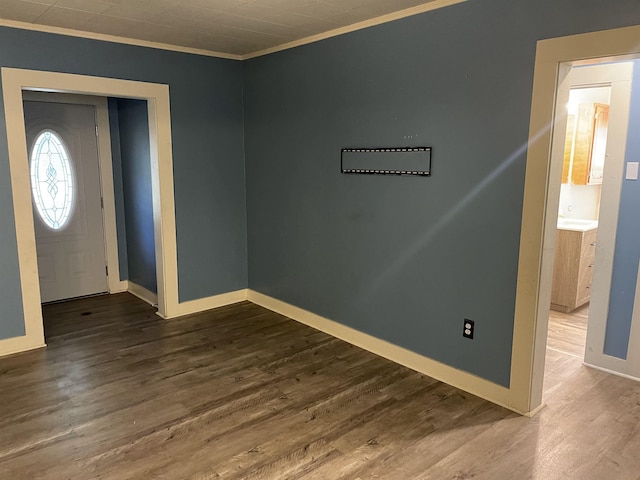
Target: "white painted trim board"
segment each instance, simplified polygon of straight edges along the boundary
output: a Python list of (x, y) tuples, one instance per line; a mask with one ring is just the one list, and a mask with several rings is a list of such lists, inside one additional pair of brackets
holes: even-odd
[(321, 41), (330, 38), (390, 22), (434, 10), (443, 8), (460, 3), (466, 2), (468, 0), (433, 0), (433, 1), (370, 19), (297, 40), (279, 45), (266, 49), (242, 55), (240, 59), (245, 60), (262, 56)]
[(0, 340), (0, 357), (11, 355), (40, 348), (46, 347), (44, 340), (40, 341), (32, 335), (28, 336), (23, 336)]
[[(168, 317), (174, 316), (178, 301), (177, 255), (170, 111), (169, 90), (167, 85), (144, 82), (2, 67), (1, 72), (13, 201), (18, 259), (27, 345), (44, 345), (44, 336), (31, 197), (22, 98), (22, 90), (33, 90), (131, 98), (147, 100), (149, 117), (149, 134), (152, 174), (153, 206), (159, 310), (162, 315)], [(113, 288), (121, 288), (121, 281), (117, 278)]]
[(102, 41), (158, 49), (218, 58), (239, 60), (243, 58), (239, 55), (230, 54), (203, 49), (179, 46), (158, 42), (135, 39), (127, 37), (83, 31), (67, 28), (44, 25), (5, 19), (0, 19), (0, 26), (2, 26), (24, 30), (34, 31)]
[(142, 300), (152, 306), (157, 306), (158, 300), (157, 294), (152, 292), (144, 287), (135, 282), (128, 280), (127, 283), (127, 291), (131, 294)]
[(550, 203), (557, 210), (558, 198), (552, 188), (550, 197), (550, 175), (555, 175), (551, 158), (553, 128), (566, 130), (566, 120), (555, 116), (556, 102), (566, 102), (567, 99), (556, 99), (558, 82), (565, 77), (572, 65), (582, 65), (595, 62), (584, 59), (628, 60), (640, 54), (640, 25), (538, 41), (535, 60), (528, 146), (526, 164), (515, 309), (511, 375), (511, 387), (514, 403), (524, 410), (532, 411), (542, 404), (542, 399), (550, 293), (550, 279), (552, 274), (554, 243), (547, 241), (556, 229), (555, 220), (549, 212)]
[(415, 15), (465, 2), (468, 0), (433, 0), (427, 3), (412, 7), (332, 30), (275, 46), (270, 48), (246, 54), (233, 54), (204, 49), (188, 47), (113, 35), (96, 33), (66, 28), (31, 23), (5, 19), (0, 19), (0, 26), (4, 26), (18, 29), (43, 32), (130, 45), (225, 59), (244, 60), (266, 55), (319, 41)]
[[(428, 358), (406, 349), (282, 301), (249, 289), (240, 290), (192, 301), (183, 302), (179, 304), (172, 317), (162, 317), (166, 319), (202, 312), (246, 300), (328, 334), (356, 346), (477, 396), (507, 408), (520, 414), (530, 416), (535, 414), (542, 406), (531, 412), (521, 411), (510, 403), (510, 389)], [(30, 344), (27, 336), (0, 341), (0, 356), (45, 346), (44, 343)], [(128, 292), (153, 306), (157, 300), (157, 296), (145, 288), (131, 281), (127, 281)]]
[[(604, 354), (604, 348), (610, 300), (620, 202), (622, 190), (630, 106), (631, 86), (633, 74), (633, 62), (598, 65), (572, 70), (569, 76), (572, 80), (572, 87), (575, 83), (590, 84), (611, 84), (611, 96), (609, 104), (608, 131), (606, 154), (607, 158), (604, 167), (594, 265), (584, 361), (589, 364), (593, 364), (606, 368), (617, 368), (609, 361), (612, 357)], [(564, 135), (559, 135), (558, 142), (564, 144)], [(551, 159), (562, 165), (562, 157)]]
[(345, 341), (356, 346), (460, 389), (521, 414), (529, 416), (532, 412), (520, 410), (512, 403), (509, 389), (474, 375), (436, 361), (406, 349), (357, 330), (298, 307), (250, 289), (247, 298), (251, 302)]
[(635, 376), (628, 374), (615, 370), (592, 364), (583, 361), (583, 365), (589, 368), (613, 375), (623, 378), (631, 380), (636, 382), (640, 382), (640, 377)]
[(194, 300), (182, 302), (178, 304), (176, 309), (171, 317), (167, 317), (163, 316), (163, 318), (169, 319), (191, 314), (198, 313), (213, 309), (247, 300), (248, 294), (248, 289), (242, 289), (240, 290), (234, 291), (212, 296)]

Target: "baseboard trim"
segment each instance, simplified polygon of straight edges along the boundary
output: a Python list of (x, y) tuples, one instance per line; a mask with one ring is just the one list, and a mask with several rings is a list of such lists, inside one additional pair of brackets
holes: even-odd
[(126, 280), (122, 280), (114, 282), (110, 286), (109, 290), (109, 294), (113, 294), (127, 292), (129, 288), (129, 282)]
[(168, 316), (162, 318), (169, 319), (201, 312), (247, 300), (247, 288), (239, 290), (204, 298), (178, 303), (177, 307), (172, 315)]
[(247, 299), (256, 304), (340, 339), (416, 371), (494, 403), (522, 415), (529, 416), (535, 415), (539, 409), (529, 412), (519, 410), (510, 404), (510, 390), (502, 386), (421, 355), (401, 347), (346, 326), (303, 309), (249, 289)]
[(158, 302), (158, 296), (154, 293), (134, 282), (129, 280), (127, 284), (127, 291), (140, 299), (153, 306), (156, 306)]
[[(321, 316), (250, 289), (243, 289), (201, 299), (179, 303), (175, 314), (166, 319), (197, 313), (247, 300), (280, 314), (392, 361), (472, 394), (525, 416), (533, 416), (541, 410), (542, 406), (530, 412), (518, 410), (510, 404), (510, 389), (447, 365)], [(45, 343), (33, 343), (33, 339), (23, 336), (0, 341), (0, 357), (39, 348), (46, 347)], [(127, 289), (131, 294), (152, 305), (157, 304), (157, 296), (134, 282), (127, 281)], [(592, 367), (637, 380), (639, 379), (596, 367)]]
[(546, 405), (547, 404), (543, 403), (539, 405), (539, 406), (532, 410), (523, 414), (525, 416), (531, 418), (538, 414), (538, 413), (546, 407)]
[(46, 347), (45, 343), (31, 339), (26, 336), (17, 337), (1, 340), (0, 341), (0, 357), (6, 356)]
[(590, 368), (610, 374), (631, 380), (633, 381), (640, 382), (640, 378), (627, 374), (623, 373), (607, 368), (599, 366), (585, 362), (583, 362), (583, 365)]

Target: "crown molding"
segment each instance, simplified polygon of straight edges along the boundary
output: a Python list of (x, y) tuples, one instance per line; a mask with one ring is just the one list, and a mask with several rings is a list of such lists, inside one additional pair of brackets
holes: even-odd
[(468, 0), (434, 0), (425, 4), (409, 8), (329, 31), (247, 54), (239, 55), (202, 49), (180, 46), (113, 35), (96, 33), (60, 27), (50, 26), (10, 20), (0, 18), (0, 26), (49, 33), (137, 46), (225, 59), (238, 60), (245, 60), (258, 57), (312, 43), (407, 17), (461, 3)]
[(425, 4), (405, 9), (346, 26), (279, 45), (274, 47), (242, 55), (240, 60), (245, 60), (258, 57), (312, 43), (382, 24), (430, 11), (443, 8), (468, 1), (469, 0), (434, 0)]
[(148, 41), (112, 35), (89, 32), (66, 28), (43, 25), (17, 21), (2, 19), (0, 17), (0, 26), (69, 36), (137, 46), (198, 55), (225, 59), (238, 60), (242, 60), (242, 56), (238, 55), (201, 49), (173, 45), (164, 43)]

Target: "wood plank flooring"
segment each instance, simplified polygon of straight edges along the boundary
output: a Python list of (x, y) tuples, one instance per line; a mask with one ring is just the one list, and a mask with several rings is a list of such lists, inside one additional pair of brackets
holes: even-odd
[(551, 310), (549, 318), (548, 331), (547, 347), (554, 350), (584, 359), (585, 347), (589, 309), (588, 303), (568, 313)]
[(166, 322), (155, 315), (153, 309), (127, 293), (46, 306), (45, 310), (48, 348), (0, 359), (0, 479), (361, 479), (545, 479), (640, 479), (640, 384), (583, 367), (579, 359), (553, 350), (548, 351), (545, 410), (531, 420), (376, 356), (248, 302)]

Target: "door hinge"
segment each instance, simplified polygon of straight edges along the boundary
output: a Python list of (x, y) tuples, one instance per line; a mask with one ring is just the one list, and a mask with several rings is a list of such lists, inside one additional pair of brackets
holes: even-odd
[(99, 126), (95, 125), (95, 132), (97, 138), (98, 136), (98, 127)]
[(100, 198), (101, 208), (104, 209), (104, 201), (102, 197)]
[(105, 264), (105, 269), (107, 277), (109, 275), (108, 268), (107, 264), (106, 266)]

